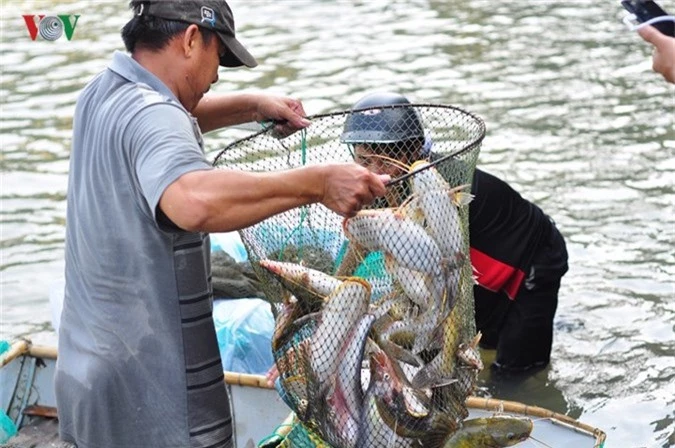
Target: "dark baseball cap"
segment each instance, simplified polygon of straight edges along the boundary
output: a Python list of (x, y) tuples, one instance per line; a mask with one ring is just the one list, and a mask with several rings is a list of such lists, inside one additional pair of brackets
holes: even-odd
[(151, 0), (142, 2), (140, 6), (136, 7), (136, 14), (140, 16), (147, 15), (169, 20), (174, 20), (198, 25), (203, 28), (215, 32), (228, 50), (220, 60), (220, 65), (227, 67), (238, 67), (244, 65), (251, 68), (257, 66), (257, 61), (235, 37), (235, 26), (232, 11), (225, 0), (203, 0), (199, 1), (183, 0)]

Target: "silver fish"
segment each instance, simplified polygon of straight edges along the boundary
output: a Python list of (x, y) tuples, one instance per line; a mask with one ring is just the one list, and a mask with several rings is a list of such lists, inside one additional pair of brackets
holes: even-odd
[(313, 302), (317, 301), (321, 302), (341, 284), (341, 280), (317, 270), (306, 267), (295, 263), (275, 261), (265, 259), (259, 261), (260, 266), (264, 268), (275, 276), (300, 302), (307, 301)]
[(371, 251), (381, 250), (390, 255), (401, 265), (411, 269), (433, 275), (440, 275), (443, 261), (442, 253), (433, 239), (425, 232), (424, 228), (401, 213), (390, 209), (360, 211), (355, 217), (345, 219), (343, 226), (346, 234), (350, 240), (354, 240)]
[(370, 299), (370, 285), (365, 281), (358, 278), (348, 278), (327, 297), (325, 306), (322, 311), (320, 321), (313, 335), (311, 343), (310, 366), (318, 384), (323, 384), (335, 373), (340, 360), (339, 353), (342, 343), (360, 318), (367, 312)]
[(346, 448), (354, 447), (358, 436), (358, 423), (363, 402), (363, 393), (361, 383), (361, 366), (368, 334), (375, 319), (373, 315), (365, 314), (352, 330), (347, 341), (340, 350), (340, 360), (334, 381), (330, 382), (326, 396), (326, 403), (329, 408), (328, 416), (325, 427), (326, 431), (326, 440), (335, 446), (342, 446)]

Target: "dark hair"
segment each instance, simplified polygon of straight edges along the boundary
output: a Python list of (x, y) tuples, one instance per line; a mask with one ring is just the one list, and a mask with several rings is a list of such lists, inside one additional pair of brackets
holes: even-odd
[[(185, 22), (164, 19), (146, 15), (136, 15), (143, 3), (148, 3), (144, 0), (131, 0), (129, 6), (134, 12), (134, 17), (121, 29), (121, 35), (127, 50), (132, 53), (139, 48), (156, 51), (160, 50), (166, 46), (173, 38), (185, 32), (190, 24)], [(201, 27), (199, 27), (204, 42), (209, 45), (214, 36), (214, 33)]]

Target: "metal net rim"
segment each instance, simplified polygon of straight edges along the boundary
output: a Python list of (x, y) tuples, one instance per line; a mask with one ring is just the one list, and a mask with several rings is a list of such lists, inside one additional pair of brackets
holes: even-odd
[[(411, 103), (409, 104), (399, 104), (380, 106), (373, 106), (362, 108), (350, 109), (312, 115), (305, 117), (309, 121), (343, 115), (349, 115), (354, 113), (367, 111), (371, 110), (421, 108), (449, 109), (460, 113), (472, 119), (477, 125), (478, 135), (463, 147), (453, 153), (447, 154), (428, 165), (433, 166), (449, 158), (458, 156), (481, 144), (486, 135), (486, 125), (484, 120), (475, 114), (457, 106), (444, 104), (426, 103)], [(224, 147), (215, 157), (211, 165), (217, 167), (221, 157), (228, 151), (241, 144), (273, 130), (278, 123), (274, 122), (262, 129), (251, 134), (251, 135), (238, 139)], [(396, 179), (396, 182), (406, 179), (407, 175), (405, 177)], [(421, 170), (408, 173), (412, 175)]]

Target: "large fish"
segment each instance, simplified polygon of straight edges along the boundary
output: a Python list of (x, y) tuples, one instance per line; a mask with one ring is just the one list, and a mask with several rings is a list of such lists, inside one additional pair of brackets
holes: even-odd
[(397, 282), (403, 291), (405, 296), (424, 310), (428, 309), (432, 305), (431, 301), (441, 301), (435, 297), (443, 295), (442, 289), (438, 291), (431, 277), (426, 273), (410, 269), (398, 263), (391, 254), (385, 257), (385, 266), (387, 270)]
[(370, 357), (369, 365), (370, 369), (370, 382), (366, 392), (360, 422), (359, 433), (356, 448), (368, 448), (382, 446), (397, 448), (408, 448), (413, 446), (413, 440), (401, 437), (384, 422), (378, 410), (378, 401), (390, 406), (396, 394), (401, 394), (404, 386), (398, 379), (394, 363), (384, 352), (376, 350)]
[(370, 287), (367, 282), (359, 278), (348, 278), (341, 283), (327, 298), (321, 314), (320, 321), (312, 337), (311, 346), (310, 367), (317, 384), (322, 384), (330, 379), (331, 375), (335, 373), (340, 360), (339, 353), (343, 342), (359, 320), (368, 310), (370, 299)]
[(332, 293), (343, 281), (337, 278), (320, 271), (306, 267), (295, 263), (283, 262), (264, 259), (259, 261), (260, 266), (264, 268), (275, 276), (281, 283), (298, 301), (304, 307), (315, 308), (313, 305), (319, 304), (319, 307), (328, 295)]
[[(459, 211), (459, 207), (469, 204), (473, 198), (472, 194), (462, 191), (471, 185), (461, 185), (452, 189), (448, 183), (432, 165), (422, 171), (416, 173), (411, 179), (412, 190), (417, 200), (410, 201), (420, 207), (426, 219), (427, 230), (438, 244), (445, 257), (451, 257), (464, 249), (463, 230)], [(425, 161), (418, 161), (413, 164), (410, 169), (412, 171), (430, 164)]]
[(513, 446), (528, 439), (533, 429), (533, 423), (530, 419), (524, 418), (504, 416), (496, 416), (492, 417), (471, 419), (463, 422), (461, 428), (448, 434), (443, 428), (433, 428), (424, 439), (422, 444), (423, 448), (496, 448)]
[(350, 333), (340, 352), (340, 360), (336, 374), (333, 380), (329, 382), (328, 390), (325, 396), (325, 401), (328, 412), (321, 416), (325, 418), (324, 430), (327, 441), (335, 446), (350, 448), (355, 446), (358, 435), (359, 420), (363, 403), (363, 393), (361, 383), (361, 365), (369, 331), (376, 317), (366, 313), (359, 321)]
[(404, 267), (436, 276), (440, 275), (444, 261), (442, 254), (437, 244), (421, 226), (401, 213), (391, 209), (361, 210), (355, 217), (345, 219), (343, 227), (347, 237), (371, 251), (376, 251), (380, 250), (394, 258), (398, 263)]
[[(411, 179), (413, 196), (407, 205), (408, 209), (420, 209), (425, 219), (426, 230), (438, 245), (445, 260), (450, 260), (446, 265), (446, 298), (449, 303), (446, 309), (451, 309), (456, 299), (459, 269), (463, 261), (463, 255), (466, 251), (464, 235), (468, 233), (463, 225), (460, 210), (471, 202), (474, 196), (463, 191), (471, 185), (462, 185), (452, 189), (448, 183), (433, 166), (429, 166), (429, 161), (418, 161), (411, 165), (410, 172), (424, 167), (428, 168), (416, 173)], [(409, 215), (417, 212), (406, 211)]]

